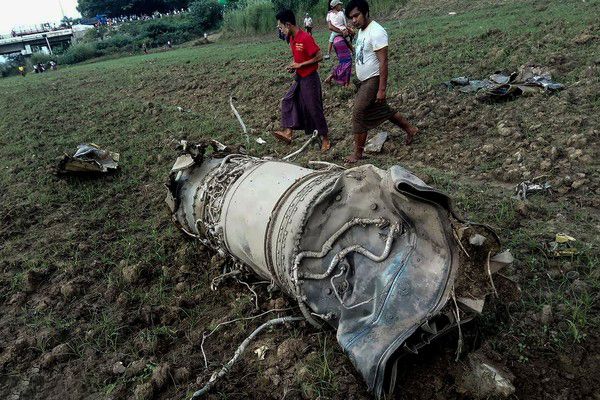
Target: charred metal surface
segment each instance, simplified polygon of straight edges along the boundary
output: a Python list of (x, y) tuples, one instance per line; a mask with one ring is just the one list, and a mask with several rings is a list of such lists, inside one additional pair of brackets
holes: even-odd
[(291, 163), (255, 158), (244, 155), (219, 153), (212, 156), (182, 154), (172, 170), (167, 198), (175, 222), (187, 233), (223, 255), (250, 268), (258, 275), (273, 282), (297, 301), (305, 318), (315, 326), (327, 324), (337, 330), (337, 340), (375, 395), (380, 398), (394, 389), (398, 361), (404, 353), (414, 353), (438, 336), (473, 318), (482, 309), (485, 297), (495, 291), (491, 274), (512, 259), (505, 253), (495, 257), (501, 250), (498, 239), (488, 227), (462, 222), (452, 211), (450, 198), (430, 187), (404, 168), (396, 166), (385, 171), (370, 165), (345, 170), (338, 168), (311, 170)]

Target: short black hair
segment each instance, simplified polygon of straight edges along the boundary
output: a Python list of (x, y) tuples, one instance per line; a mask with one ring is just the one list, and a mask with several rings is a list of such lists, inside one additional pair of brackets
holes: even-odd
[(356, 8), (365, 16), (369, 16), (369, 5), (367, 1), (365, 0), (350, 0), (345, 9), (345, 14), (349, 19), (350, 17), (350, 12)]
[(295, 15), (293, 11), (288, 9), (284, 9), (280, 11), (276, 14), (276, 19), (284, 24), (286, 23), (290, 23), (292, 25), (296, 25), (296, 19)]

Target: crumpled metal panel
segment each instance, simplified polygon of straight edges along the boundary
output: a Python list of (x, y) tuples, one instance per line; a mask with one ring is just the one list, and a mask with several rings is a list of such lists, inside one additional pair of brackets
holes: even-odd
[[(318, 200), (306, 225), (300, 245), (300, 250), (313, 249), (323, 243), (345, 222), (354, 218), (385, 219), (390, 224), (399, 223), (400, 230), (396, 235), (388, 257), (384, 262), (377, 262), (354, 252), (346, 258), (347, 270), (336, 280), (305, 280), (303, 286), (310, 308), (321, 315), (336, 315), (328, 322), (336, 328), (338, 342), (364, 377), (370, 389), (379, 396), (386, 392), (385, 383), (386, 368), (404, 342), (433, 314), (437, 313), (446, 305), (458, 261), (458, 249), (451, 232), (449, 201), (444, 195), (428, 186), (404, 169), (397, 166), (386, 172), (368, 165), (342, 172), (332, 187)], [(340, 238), (327, 257), (317, 260), (307, 260), (301, 268), (314, 272), (326, 270), (334, 255), (347, 246), (359, 244), (375, 254), (382, 254), (390, 227), (380, 228), (376, 226), (363, 227), (357, 226)], [(346, 286), (341, 304), (334, 294), (334, 284)], [(411, 191), (398, 191), (399, 186)]]

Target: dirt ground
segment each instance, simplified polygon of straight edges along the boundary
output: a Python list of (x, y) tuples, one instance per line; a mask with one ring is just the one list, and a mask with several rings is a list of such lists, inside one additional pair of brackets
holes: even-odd
[[(251, 154), (281, 156), (294, 149), (275, 142), (269, 133), (278, 126), (278, 104), (291, 79), (284, 71), (289, 48), (269, 37), (254, 43), (233, 43), (223, 39), (217, 44), (60, 69), (57, 73), (0, 81), (0, 307), (0, 397), (8, 399), (184, 399), (204, 384), (232, 355), (239, 342), (269, 317), (299, 314), (293, 302), (250, 275), (239, 278), (258, 292), (257, 300), (243, 283), (228, 279), (211, 291), (211, 281), (222, 273), (223, 260), (174, 229), (164, 205), (164, 183), (175, 156), (171, 143), (182, 138), (196, 140), (209, 136), (230, 144), (245, 143), (228, 108), (229, 94), (236, 94), (239, 111), (252, 131), (248, 149)], [(492, 225), (517, 260), (505, 274), (522, 286), (521, 299), (511, 303), (502, 298), (488, 303), (482, 317), (466, 331), (466, 348), (481, 351), (514, 374), (515, 399), (600, 399), (599, 279), (600, 275), (600, 77), (600, 30), (593, 16), (599, 8), (597, 1), (567, 5), (557, 1), (482, 2), (478, 6), (433, 1), (426, 7), (412, 1), (387, 23), (393, 38), (390, 101), (422, 130), (413, 147), (403, 146), (401, 133), (393, 126), (382, 126), (392, 134), (383, 152), (364, 161), (385, 167), (398, 163), (414, 171), (428, 183), (450, 194), (457, 208), (467, 219)], [(264, 333), (207, 399), (371, 399), (362, 380), (337, 345), (334, 332), (319, 332), (302, 322)], [(402, 363), (396, 399), (469, 399), (475, 396), (463, 385), (468, 355), (455, 362), (457, 337), (448, 336)], [(511, 72), (526, 64), (544, 65), (567, 89), (554, 95), (544, 93), (495, 104), (445, 87), (442, 83), (460, 74), (480, 78), (499, 70)], [(101, 179), (59, 178), (51, 173), (57, 157), (82, 142), (95, 142), (123, 154), (121, 172)], [(300, 164), (314, 158), (341, 164), (351, 149), (349, 117), (354, 90), (324, 88), (324, 100), (335, 146), (326, 157), (313, 148), (299, 160)], [(524, 202), (512, 199), (517, 183), (537, 177), (552, 186), (552, 192), (534, 195)], [(558, 232), (576, 237), (574, 257), (554, 257), (548, 246)], [(225, 325), (203, 340), (221, 322), (256, 316), (274, 308), (283, 311)], [(253, 352), (264, 345), (267, 350), (263, 361)], [(463, 14), (449, 20), (449, 7)], [(253, 142), (258, 136), (268, 141), (264, 147)]]

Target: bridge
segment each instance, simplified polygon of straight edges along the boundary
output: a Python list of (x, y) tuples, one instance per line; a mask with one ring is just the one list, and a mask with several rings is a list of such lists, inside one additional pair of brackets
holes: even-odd
[(32, 52), (31, 48), (37, 46), (46, 46), (52, 54), (52, 47), (59, 44), (66, 43), (70, 43), (74, 34), (72, 29), (62, 29), (60, 30), (50, 31), (6, 38), (0, 38), (0, 55), (5, 55), (17, 53), (26, 54), (31, 54)]

